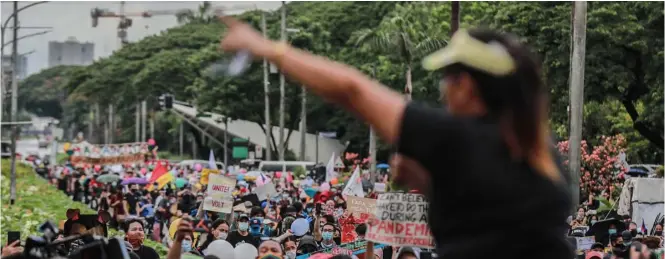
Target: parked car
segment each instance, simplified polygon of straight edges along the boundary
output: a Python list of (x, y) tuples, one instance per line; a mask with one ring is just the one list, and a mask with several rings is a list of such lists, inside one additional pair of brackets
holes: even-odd
[(1, 158), (11, 158), (11, 142), (7, 141), (2, 141), (1, 144)]

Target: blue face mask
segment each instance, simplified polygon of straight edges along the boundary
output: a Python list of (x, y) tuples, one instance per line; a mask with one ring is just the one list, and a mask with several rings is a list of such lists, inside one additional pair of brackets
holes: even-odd
[(250, 230), (250, 234), (253, 236), (259, 236), (261, 235), (261, 231), (260, 228), (251, 228)]
[(249, 226), (248, 222), (239, 222), (238, 225), (238, 229), (241, 231), (246, 231), (248, 230)]
[(268, 237), (270, 237), (272, 234), (272, 229), (268, 226), (264, 226), (263, 235), (263, 236)]
[(182, 243), (181, 247), (182, 249), (182, 253), (186, 253), (191, 251), (191, 240), (183, 240)]
[(617, 230), (615, 229), (608, 229), (608, 233), (611, 234), (616, 234), (617, 232)]
[(323, 232), (322, 234), (322, 238), (325, 240), (329, 240), (333, 239), (333, 233), (331, 232)]
[(592, 225), (596, 223), (596, 220), (592, 220), (590, 221), (591, 225)]

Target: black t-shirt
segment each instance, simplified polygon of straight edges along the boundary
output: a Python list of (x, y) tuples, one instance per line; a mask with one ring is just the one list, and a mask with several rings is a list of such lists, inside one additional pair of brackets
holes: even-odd
[(537, 258), (549, 259), (572, 258), (574, 253), (565, 238), (567, 225), (565, 221), (572, 205), (566, 181), (555, 183), (537, 173), (526, 162), (513, 160), (502, 138), (496, 121), (486, 118), (454, 117), (442, 109), (428, 108), (411, 102), (406, 108), (401, 123), (401, 131), (397, 145), (400, 154), (418, 161), (431, 174), (432, 192), (429, 198), (429, 224), (436, 241), (439, 257), (449, 259), (472, 258), (492, 258), (503, 252), (509, 258)]
[(140, 258), (141, 259), (159, 259), (159, 255), (158, 254), (153, 248), (143, 245), (137, 250), (132, 251), (137, 254)]
[(134, 215), (136, 214), (136, 204), (138, 200), (138, 194), (134, 192), (130, 192), (125, 195), (125, 200), (127, 201), (129, 209), (129, 214)]
[(248, 233), (248, 235), (244, 236), (239, 234), (238, 231), (234, 231), (230, 233), (226, 239), (233, 247), (235, 247), (239, 244), (245, 243), (249, 243), (253, 245), (258, 248), (260, 242), (260, 238), (252, 236), (252, 235)]

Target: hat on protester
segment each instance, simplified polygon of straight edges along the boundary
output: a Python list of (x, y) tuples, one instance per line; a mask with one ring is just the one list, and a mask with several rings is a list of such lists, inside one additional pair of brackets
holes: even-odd
[(604, 258), (604, 254), (602, 252), (596, 251), (588, 251), (586, 254), (585, 259), (602, 259)]
[(245, 218), (248, 220), (250, 219), (248, 215), (246, 214), (240, 214), (238, 218), (239, 220)]
[(262, 224), (262, 221), (260, 219), (254, 218), (250, 220), (249, 225), (250, 228), (260, 228)]
[(285, 211), (285, 213), (296, 213), (297, 211), (295, 207), (293, 206), (288, 206)]
[(449, 43), (446, 47), (427, 56), (422, 61), (422, 66), (427, 70), (433, 71), (455, 64), (462, 64), (495, 76), (505, 76), (514, 72), (517, 66), (515, 61), (505, 47), (500, 43), (495, 41), (486, 43), (474, 38), (465, 29), (459, 29), (452, 37)]
[(405, 246), (405, 247), (400, 248), (397, 254), (397, 258), (400, 258), (401, 255), (405, 253), (411, 253), (418, 259), (420, 259), (420, 252), (421, 252), (420, 248), (414, 247)]

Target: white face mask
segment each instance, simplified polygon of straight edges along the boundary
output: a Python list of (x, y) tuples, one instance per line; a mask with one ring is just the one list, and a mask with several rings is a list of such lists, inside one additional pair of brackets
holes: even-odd
[(292, 251), (294, 250), (290, 251), (289, 251), (285, 253), (287, 258), (291, 259), (295, 259), (296, 257), (296, 251)]
[(225, 240), (227, 238), (228, 234), (227, 232), (220, 232), (220, 233), (217, 239), (220, 240)]

